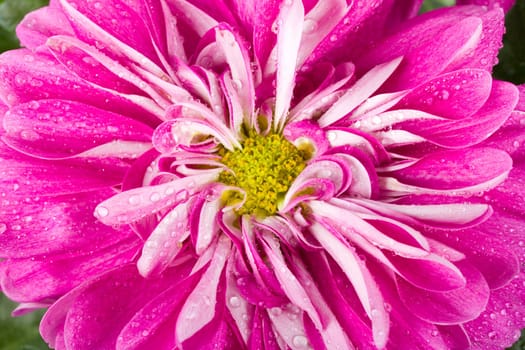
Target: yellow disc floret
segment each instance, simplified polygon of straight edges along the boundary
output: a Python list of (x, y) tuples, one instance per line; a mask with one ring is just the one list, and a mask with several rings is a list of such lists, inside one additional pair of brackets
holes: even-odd
[[(230, 152), (225, 152), (221, 160), (231, 171), (223, 171), (219, 177), (219, 182), (241, 188), (246, 192), (246, 200), (242, 207), (237, 210), (238, 215), (249, 214), (254, 214), (258, 216), (268, 216), (276, 213), (278, 203), (284, 196), (289, 187), (305, 166), (305, 155), (281, 135), (276, 133), (265, 135), (251, 133), (242, 144), (243, 148)], [(240, 202), (243, 198), (242, 194), (237, 191), (229, 191), (222, 197), (228, 205)]]

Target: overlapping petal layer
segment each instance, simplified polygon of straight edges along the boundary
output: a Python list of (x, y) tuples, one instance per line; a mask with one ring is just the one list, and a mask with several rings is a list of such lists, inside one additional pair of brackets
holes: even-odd
[[(490, 78), (503, 31), (503, 10), (497, 7), (459, 6), (417, 15), (420, 1), (274, 0), (214, 2), (196, 0), (86, 1), (57, 0), (26, 17), (17, 30), (25, 48), (0, 55), (0, 109), (1, 113), (0, 178), (0, 285), (3, 292), (22, 304), (19, 311), (41, 305), (50, 306), (40, 326), (44, 339), (55, 349), (299, 349), (450, 348), (497, 349), (511, 344), (524, 324), (523, 277), (525, 238), (523, 228), (525, 107), (524, 88)], [(274, 181), (254, 162), (234, 163), (256, 140), (275, 137), (270, 151), (259, 145), (255, 153), (272, 159), (275, 149), (297, 156), (280, 168), (279, 178), (291, 177), (285, 190), (274, 194), (273, 212), (263, 205), (243, 210), (260, 183)], [(256, 179), (241, 183), (224, 179), (239, 178), (244, 170)]]

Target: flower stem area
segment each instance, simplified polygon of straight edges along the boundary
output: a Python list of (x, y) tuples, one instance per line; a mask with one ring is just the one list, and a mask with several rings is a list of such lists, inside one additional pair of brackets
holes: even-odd
[(49, 349), (40, 337), (38, 330), (38, 324), (44, 312), (37, 312), (16, 318), (11, 317), (11, 312), (16, 306), (16, 304), (10, 301), (2, 294), (0, 294), (0, 349), (5, 350), (44, 350)]

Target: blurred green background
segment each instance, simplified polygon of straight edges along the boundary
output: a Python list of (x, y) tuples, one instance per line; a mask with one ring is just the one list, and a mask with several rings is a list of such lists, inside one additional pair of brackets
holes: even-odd
[[(517, 4), (507, 15), (506, 22), (507, 32), (504, 38), (504, 46), (499, 55), (499, 63), (494, 70), (494, 77), (520, 84), (525, 82), (525, 0), (517, 0)], [(47, 346), (40, 338), (38, 331), (38, 324), (43, 312), (39, 312), (12, 319), (10, 315), (16, 305), (0, 294), (0, 350), (48, 350)], [(18, 41), (15, 35), (15, 27), (27, 12), (45, 5), (48, 1), (42, 0), (0, 0), (0, 52), (18, 47)], [(423, 6), (423, 11), (428, 11), (435, 8), (452, 5), (455, 0), (426, 0)], [(514, 350), (525, 350), (525, 333), (520, 340), (510, 349)]]

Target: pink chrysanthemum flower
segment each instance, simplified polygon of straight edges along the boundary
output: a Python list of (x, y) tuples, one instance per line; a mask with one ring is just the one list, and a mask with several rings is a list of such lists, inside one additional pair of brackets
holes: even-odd
[(221, 1), (193, 0), (96, 0), (90, 1), (52, 0), (50, 6), (29, 14), (17, 30), (24, 48), (0, 55), (0, 90), (3, 130), (0, 148), (1, 196), (0, 280), (3, 293), (22, 304), (16, 313), (50, 305), (40, 327), (44, 339), (55, 349), (460, 349), (499, 349), (512, 343), (525, 323), (525, 279), (520, 270), (524, 256), (524, 177), (525, 109), (516, 86), (490, 78), (503, 31), (503, 10), (463, 5), (416, 16), (419, 1), (345, 0)]

